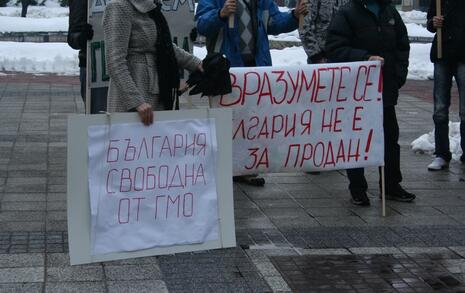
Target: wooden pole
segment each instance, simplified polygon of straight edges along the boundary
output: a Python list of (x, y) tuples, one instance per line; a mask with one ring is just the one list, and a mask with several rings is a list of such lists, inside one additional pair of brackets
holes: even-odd
[(381, 168), (381, 189), (382, 207), (382, 216), (385, 217), (386, 215), (386, 203), (385, 186), (385, 170), (383, 165)]
[(228, 26), (230, 29), (234, 28), (235, 19), (235, 15), (233, 14), (229, 16), (228, 21)]
[[(442, 59), (442, 28), (437, 28), (437, 32), (436, 37), (437, 35), (437, 57), (438, 59)], [(442, 15), (441, 6), (441, 0), (436, 0), (436, 16), (440, 16)]]
[[(299, 20), (298, 18), (299, 23), (298, 27), (300, 31), (301, 30), (303, 29), (304, 21), (304, 15), (299, 15)], [(299, 0), (298, 2), (298, 6), (300, 6), (300, 3), (303, 1), (307, 1), (305, 0)]]

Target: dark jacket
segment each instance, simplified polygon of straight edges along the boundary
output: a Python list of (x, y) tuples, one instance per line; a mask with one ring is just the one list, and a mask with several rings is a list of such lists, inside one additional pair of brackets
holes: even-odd
[(86, 67), (86, 56), (87, 40), (83, 33), (83, 30), (87, 24), (87, 0), (69, 0), (69, 26), (67, 39), (67, 43), (74, 49), (79, 50), (79, 67)]
[(399, 88), (405, 83), (408, 71), (408, 63), (410, 47), (406, 28), (398, 12), (391, 4), (391, 0), (379, 0), (381, 7), (378, 17), (366, 8), (366, 0), (352, 0), (352, 2), (340, 9), (333, 19), (328, 30), (326, 45), (329, 59), (333, 62), (348, 62), (368, 60), (369, 57), (375, 55), (383, 57), (385, 61), (383, 68), (383, 100), (384, 106), (392, 106), (397, 104)]
[[(441, 0), (441, 10), (444, 20), (442, 31), (442, 50), (443, 59), (454, 62), (465, 62), (465, 0)], [(427, 27), (429, 31), (434, 33), (437, 31), (433, 26), (432, 18), (436, 15), (436, 0), (431, 0), (427, 16)], [(437, 41), (436, 36), (434, 38), (430, 56), (432, 62), (437, 62)]]

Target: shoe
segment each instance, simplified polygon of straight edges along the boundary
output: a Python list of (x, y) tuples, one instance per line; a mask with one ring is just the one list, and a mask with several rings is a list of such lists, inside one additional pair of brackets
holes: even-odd
[(354, 205), (363, 206), (370, 206), (370, 202), (365, 191), (359, 192), (358, 191), (356, 192), (351, 191), (352, 200), (351, 201)]
[(413, 201), (416, 197), (413, 193), (408, 192), (399, 185), (390, 188), (386, 188), (386, 199), (389, 200), (403, 202), (409, 202)]
[(261, 177), (258, 177), (258, 175), (242, 175), (240, 176), (233, 176), (233, 182), (238, 182), (245, 183), (249, 185), (261, 187), (264, 186), (265, 182), (265, 179)]
[(428, 170), (431, 171), (437, 171), (442, 170), (449, 167), (449, 162), (440, 157), (436, 157), (428, 166)]

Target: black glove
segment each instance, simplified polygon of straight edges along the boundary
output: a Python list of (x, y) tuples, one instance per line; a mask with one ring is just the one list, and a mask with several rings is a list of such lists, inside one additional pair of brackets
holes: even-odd
[(91, 40), (93, 37), (94, 32), (91, 24), (86, 23), (83, 27), (82, 32), (83, 36), (86, 40)]
[(91, 25), (87, 23), (81, 27), (81, 31), (79, 33), (79, 40), (80, 48), (86, 48), (87, 42), (87, 41), (92, 39), (93, 37), (93, 32), (92, 25)]

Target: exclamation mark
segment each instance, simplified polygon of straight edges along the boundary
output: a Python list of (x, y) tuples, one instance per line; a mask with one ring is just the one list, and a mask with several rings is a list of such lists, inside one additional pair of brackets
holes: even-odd
[(383, 69), (381, 66), (380, 72), (378, 88), (378, 92), (380, 96), (376, 99), (379, 101), (383, 100), (382, 99), (383, 87)]
[[(366, 146), (365, 151), (365, 153), (368, 153), (370, 149), (373, 132), (373, 130), (372, 128), (369, 132)], [(364, 158), (366, 160), (368, 160), (368, 156), (366, 154)]]

